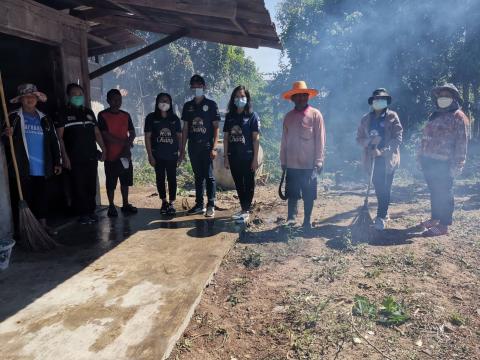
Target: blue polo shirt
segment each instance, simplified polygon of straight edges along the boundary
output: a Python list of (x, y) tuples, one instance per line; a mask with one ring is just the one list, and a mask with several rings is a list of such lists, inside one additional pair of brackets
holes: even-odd
[(30, 170), (30, 176), (45, 176), (44, 147), (44, 135), (39, 114), (36, 112), (32, 114), (23, 112), (25, 135), (26, 145), (28, 150)]

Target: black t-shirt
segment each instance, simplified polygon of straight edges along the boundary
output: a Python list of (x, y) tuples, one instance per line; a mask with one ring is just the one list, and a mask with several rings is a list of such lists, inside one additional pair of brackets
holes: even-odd
[(201, 103), (196, 104), (194, 99), (185, 103), (182, 112), (182, 120), (188, 124), (189, 133), (188, 131), (189, 148), (193, 147), (212, 148), (214, 139), (213, 128), (214, 130), (213, 124), (220, 121), (220, 116), (217, 104), (210, 99), (204, 98)]
[(385, 145), (385, 129), (386, 111), (385, 111), (377, 117), (375, 113), (373, 112), (372, 111), (369, 126), (369, 131), (370, 135), (372, 135), (372, 131), (376, 131), (378, 134), (382, 139), (378, 146), (379, 150), (386, 146)]
[(228, 139), (224, 139), (224, 141), (228, 141), (228, 155), (232, 157), (247, 160), (253, 159), (253, 145), (252, 132), (259, 132), (260, 125), (259, 116), (254, 112), (250, 114), (243, 113), (239, 114), (237, 113), (232, 115), (228, 114), (226, 116), (223, 132), (228, 132)]
[(155, 158), (165, 160), (174, 160), (178, 159), (179, 149), (177, 134), (182, 132), (180, 119), (174, 114), (166, 118), (161, 117), (161, 115), (155, 112), (149, 114), (145, 119), (144, 133), (151, 132), (151, 140), (152, 152)]
[(63, 138), (66, 150), (71, 162), (76, 163), (97, 160), (97, 150), (95, 132), (95, 127), (98, 125), (94, 114), (91, 109), (84, 107), (76, 107), (68, 104), (62, 116), (60, 116), (55, 124), (56, 128), (64, 127), (64, 133)]

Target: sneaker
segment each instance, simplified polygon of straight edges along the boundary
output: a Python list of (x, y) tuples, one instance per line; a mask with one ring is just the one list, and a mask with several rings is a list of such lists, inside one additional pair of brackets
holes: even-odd
[(242, 211), (240, 211), (232, 215), (232, 219), (234, 220), (238, 220), (241, 219), (244, 212)]
[(53, 228), (49, 226), (44, 226), (44, 229), (47, 234), (52, 237), (56, 236), (58, 235), (58, 231), (57, 231)]
[(205, 213), (206, 210), (204, 206), (203, 205), (199, 205), (197, 204), (192, 208), (189, 210), (188, 210), (187, 214), (192, 215), (201, 214)]
[(170, 203), (168, 206), (167, 211), (166, 213), (171, 216), (177, 215), (176, 214), (176, 210), (173, 204), (174, 203)]
[(160, 213), (163, 215), (166, 215), (168, 210), (168, 204), (165, 200), (163, 203), (162, 201), (162, 205), (160, 209)]
[(94, 213), (91, 214), (87, 216), (90, 218), (90, 219), (92, 223), (98, 223), (99, 219), (98, 215), (97, 215)]
[(215, 211), (214, 206), (208, 206), (205, 214), (206, 217), (210, 217), (210, 218), (214, 217), (215, 213)]
[(417, 227), (421, 229), (426, 231), (427, 230), (439, 224), (439, 220), (431, 219), (424, 221), (420, 223)]
[(436, 224), (438, 225), (433, 226), (429, 229), (422, 233), (422, 236), (427, 237), (434, 237), (438, 236), (447, 235), (448, 233), (448, 226), (440, 224)]
[(244, 212), (240, 214), (235, 221), (236, 223), (240, 224), (247, 223), (249, 220), (249, 214), (248, 212)]
[(386, 225), (386, 219), (379, 217), (377, 217), (374, 222), (374, 228), (379, 231), (383, 231), (385, 229)]
[(293, 218), (288, 218), (284, 224), (284, 226), (288, 227), (292, 227), (296, 226), (296, 220)]
[(93, 223), (91, 218), (88, 216), (81, 216), (80, 218), (79, 216), (78, 222), (83, 225), (88, 225)]
[(114, 217), (118, 217), (118, 213), (116, 207), (114, 205), (110, 205), (107, 212), (107, 216), (111, 218)]
[(138, 209), (132, 205), (131, 204), (127, 204), (121, 208), (122, 213), (125, 215), (136, 214), (138, 211)]

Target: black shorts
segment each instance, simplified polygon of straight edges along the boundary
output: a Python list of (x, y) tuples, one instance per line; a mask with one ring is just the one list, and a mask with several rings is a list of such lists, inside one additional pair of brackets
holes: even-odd
[(133, 186), (133, 166), (131, 160), (129, 162), (129, 168), (125, 169), (120, 159), (115, 161), (105, 161), (104, 164), (106, 180), (106, 186), (107, 190), (115, 190), (119, 178), (121, 186)]
[(286, 175), (286, 196), (290, 199), (294, 200), (295, 199), (307, 198), (308, 199), (317, 199), (317, 175), (314, 169), (292, 169), (288, 168)]

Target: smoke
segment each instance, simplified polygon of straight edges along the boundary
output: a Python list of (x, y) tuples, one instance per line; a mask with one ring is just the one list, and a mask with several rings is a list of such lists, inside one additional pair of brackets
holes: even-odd
[(393, 98), (392, 109), (398, 112), (407, 133), (415, 134), (431, 112), (430, 89), (437, 84), (447, 80), (458, 83), (465, 83), (462, 65), (462, 52), (466, 46), (468, 36), (480, 34), (480, 22), (476, 21), (480, 12), (480, 2), (473, 0), (440, 1), (436, 0), (417, 1), (413, 0), (336, 0), (298, 1), (284, 1), (280, 4), (278, 18), (290, 67), (288, 73), (280, 73), (277, 82), (283, 85), (302, 78), (311, 86), (322, 90), (323, 96), (311, 104), (320, 108), (325, 117), (327, 129), (329, 133), (328, 144), (330, 155), (329, 163), (341, 168), (343, 162), (358, 159), (360, 153), (354, 142), (356, 129), (362, 115), (369, 111), (367, 100), (375, 88), (386, 87)]

